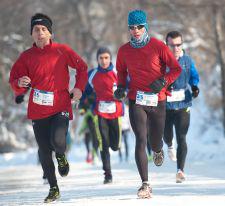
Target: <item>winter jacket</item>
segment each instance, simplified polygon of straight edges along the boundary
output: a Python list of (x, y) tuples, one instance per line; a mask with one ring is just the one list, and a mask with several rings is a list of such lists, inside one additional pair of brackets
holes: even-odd
[(99, 66), (95, 69), (91, 70), (89, 74), (90, 74), (88, 81), (88, 85), (86, 87), (86, 93), (84, 93), (84, 96), (88, 94), (89, 95), (93, 92), (95, 92), (96, 96), (96, 98), (94, 110), (94, 114), (102, 117), (108, 119), (112, 119), (117, 118), (123, 115), (123, 107), (122, 102), (119, 101), (115, 99), (114, 100), (113, 93), (116, 88), (117, 84), (117, 76), (115, 72), (113, 70), (113, 66), (111, 62), (110, 66), (110, 69), (103, 69)]
[(185, 98), (184, 100), (180, 101), (176, 101), (168, 102), (168, 99), (166, 105), (167, 110), (174, 110), (186, 108), (192, 106), (192, 95), (190, 90), (190, 86), (197, 86), (199, 82), (199, 76), (195, 66), (194, 62), (191, 58), (191, 57), (185, 54), (184, 54), (178, 59), (180, 66), (181, 64), (182, 71), (180, 75), (176, 81), (172, 84), (172, 91), (179, 91), (184, 90)]
[[(149, 42), (146, 46), (139, 48), (132, 48), (129, 42), (120, 47), (118, 52), (116, 65), (118, 80), (118, 85), (121, 85), (125, 87), (128, 73), (130, 78), (129, 87), (128, 98), (135, 101), (137, 91), (152, 92), (149, 85), (156, 80), (160, 78), (164, 77), (167, 83), (165, 87), (159, 92), (158, 97), (158, 101), (164, 101), (166, 98), (166, 92), (167, 86), (174, 82), (179, 75), (181, 71), (180, 65), (179, 64), (172, 53), (169, 49), (164, 43), (160, 41), (155, 38), (151, 38)], [(171, 67), (170, 71), (166, 74), (166, 66)]]
[[(65, 111), (69, 113), (71, 119), (73, 118), (72, 111), (71, 101), (69, 91), (69, 82), (70, 78), (69, 73), (69, 67), (76, 69), (76, 77), (75, 75), (76, 82), (74, 87), (79, 89), (83, 91), (87, 82), (87, 66), (85, 62), (68, 46), (63, 44), (55, 43), (51, 41), (50, 44), (46, 45), (43, 49), (39, 48), (34, 44), (31, 48), (23, 52), (14, 64), (10, 73), (10, 77), (9, 81), (13, 90), (17, 94), (25, 93), (27, 89), (25, 88), (18, 87), (18, 79), (23, 76), (28, 76), (31, 80), (31, 85), (32, 89), (30, 93), (29, 101), (28, 106), (28, 118), (33, 120), (45, 118), (53, 115), (59, 112)], [(53, 93), (54, 97), (53, 104), (49, 105), (38, 104), (34, 99), (38, 93), (36, 91), (43, 93)]]

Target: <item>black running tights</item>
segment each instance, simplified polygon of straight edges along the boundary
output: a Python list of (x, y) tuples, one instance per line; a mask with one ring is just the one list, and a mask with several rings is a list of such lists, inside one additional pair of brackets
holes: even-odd
[(38, 150), (40, 160), (43, 170), (44, 174), (47, 178), (50, 185), (50, 187), (56, 186), (57, 182), (55, 172), (55, 168), (52, 156), (52, 152), (55, 151), (55, 153), (60, 154), (64, 154), (66, 150), (66, 135), (68, 130), (69, 120), (68, 116), (63, 112), (64, 113), (58, 113), (52, 116), (43, 119), (35, 120), (32, 121), (35, 136), (39, 149)]
[(149, 134), (149, 141), (152, 151), (158, 152), (162, 149), (163, 145), (163, 141), (162, 141), (165, 122), (165, 112), (166, 114), (165, 105), (165, 101), (159, 102), (157, 107), (152, 107), (139, 105), (135, 104), (135, 101), (131, 100), (129, 102), (129, 116), (131, 125), (135, 135), (136, 140), (135, 151), (135, 158), (138, 170), (141, 177), (142, 182), (144, 181), (148, 181), (148, 161), (146, 151), (147, 138), (147, 134)]

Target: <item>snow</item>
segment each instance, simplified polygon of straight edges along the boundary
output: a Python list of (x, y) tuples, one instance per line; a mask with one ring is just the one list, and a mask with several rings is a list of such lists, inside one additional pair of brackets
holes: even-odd
[[(222, 123), (217, 123), (210, 125), (205, 125), (205, 116), (207, 116), (207, 110), (204, 106), (204, 99), (194, 100), (194, 105), (191, 111), (191, 124), (187, 138), (188, 146), (188, 154), (185, 167), (186, 181), (180, 184), (175, 183), (176, 163), (169, 160), (166, 155), (164, 164), (160, 167), (156, 167), (151, 161), (149, 164), (149, 178), (153, 191), (153, 198), (147, 200), (137, 199), (136, 193), (141, 184), (134, 158), (134, 137), (132, 134), (129, 139), (130, 151), (129, 162), (119, 162), (118, 152), (111, 152), (112, 156), (112, 163), (113, 183), (109, 185), (103, 185), (103, 173), (100, 160), (96, 165), (87, 164), (85, 161), (86, 152), (83, 144), (74, 144), (71, 150), (68, 154), (68, 158), (70, 163), (70, 172), (68, 176), (63, 178), (57, 174), (58, 182), (61, 193), (61, 197), (58, 201), (50, 204), (59, 206), (63, 205), (80, 206), (113, 206), (118, 205), (124, 206), (128, 205), (155, 206), (194, 206), (198, 205), (211, 206), (213, 205), (220, 206), (224, 205), (225, 199), (225, 160), (224, 156), (225, 150), (225, 139), (223, 136)], [(33, 148), (23, 152), (17, 153), (7, 153), (0, 156), (0, 206), (31, 205), (44, 205), (43, 200), (48, 195), (49, 186), (43, 184), (41, 167), (37, 163), (37, 149)], [(167, 148), (163, 147), (166, 154)]]

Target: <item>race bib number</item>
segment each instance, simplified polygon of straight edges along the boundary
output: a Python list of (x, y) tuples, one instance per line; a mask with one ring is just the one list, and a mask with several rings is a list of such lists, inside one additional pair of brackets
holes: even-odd
[(185, 91), (183, 88), (182, 90), (174, 91), (171, 92), (171, 96), (167, 96), (167, 102), (170, 102), (181, 101), (185, 100)]
[(33, 102), (39, 105), (52, 106), (53, 106), (54, 97), (54, 93), (53, 92), (49, 92), (40, 90), (34, 89), (33, 98)]
[(116, 111), (116, 103), (111, 101), (100, 101), (99, 103), (98, 110), (99, 112), (104, 113), (115, 113)]
[(158, 104), (158, 95), (156, 94), (146, 92), (138, 91), (137, 90), (136, 100), (136, 104), (140, 105), (149, 106), (157, 106)]

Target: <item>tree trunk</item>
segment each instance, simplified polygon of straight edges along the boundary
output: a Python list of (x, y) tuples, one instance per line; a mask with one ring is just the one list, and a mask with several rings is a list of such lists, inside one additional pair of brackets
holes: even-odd
[(223, 39), (222, 36), (222, 16), (221, 11), (218, 5), (214, 5), (212, 8), (213, 14), (212, 16), (213, 20), (213, 24), (215, 35), (215, 45), (217, 49), (217, 58), (219, 63), (221, 67), (221, 80), (222, 98), (223, 116), (223, 120), (224, 138), (225, 136), (225, 63), (223, 58), (223, 54), (222, 39)]

